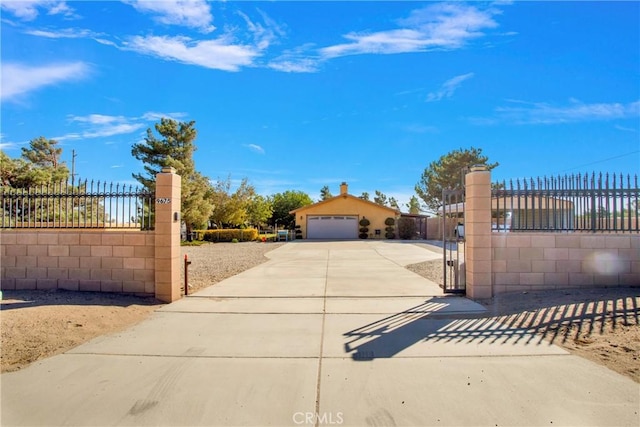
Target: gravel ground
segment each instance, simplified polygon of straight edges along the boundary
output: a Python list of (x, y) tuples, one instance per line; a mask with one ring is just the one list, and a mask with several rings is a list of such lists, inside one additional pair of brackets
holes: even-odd
[[(272, 242), (265, 243), (257, 242), (241, 242), (237, 243), (210, 243), (199, 246), (182, 246), (182, 257), (186, 254), (191, 262), (189, 269), (189, 292), (194, 292), (233, 276), (267, 261), (265, 254), (285, 244)], [(181, 283), (184, 283), (184, 270), (181, 276)]]

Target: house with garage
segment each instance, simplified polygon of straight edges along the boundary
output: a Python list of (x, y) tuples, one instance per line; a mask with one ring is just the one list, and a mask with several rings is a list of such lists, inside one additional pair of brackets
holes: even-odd
[[(340, 194), (336, 196), (323, 201), (296, 209), (290, 212), (295, 218), (296, 227), (300, 230), (302, 239), (355, 239), (362, 238), (377, 239), (394, 238), (398, 236), (395, 225), (400, 214), (399, 210), (374, 203), (349, 194), (347, 184), (343, 182), (340, 186)], [(389, 227), (393, 227), (393, 232), (390, 231)]]

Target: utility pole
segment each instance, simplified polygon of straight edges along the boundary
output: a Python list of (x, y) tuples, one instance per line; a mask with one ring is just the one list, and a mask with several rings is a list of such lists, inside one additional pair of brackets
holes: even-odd
[(74, 187), (75, 179), (75, 159), (77, 156), (77, 155), (74, 148), (72, 151), (72, 166), (71, 175), (72, 183), (72, 187)]

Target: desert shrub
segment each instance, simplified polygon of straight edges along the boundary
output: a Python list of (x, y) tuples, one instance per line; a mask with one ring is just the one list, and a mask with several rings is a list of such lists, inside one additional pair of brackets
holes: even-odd
[(234, 238), (230, 241), (233, 243), (237, 243), (239, 242), (237, 238)]
[(396, 225), (395, 224), (395, 219), (391, 217), (389, 217), (384, 221), (385, 225), (390, 226)]
[(416, 236), (417, 228), (415, 221), (410, 218), (401, 218), (398, 222), (398, 234), (401, 239), (412, 239)]
[(368, 227), (366, 226), (370, 225), (370, 221), (368, 219), (364, 218), (363, 218), (359, 221), (359, 225), (363, 227)]
[(257, 229), (219, 229), (217, 230), (208, 230), (199, 232), (202, 236), (203, 240), (214, 242), (231, 242), (235, 239), (238, 241), (252, 241), (258, 239), (258, 233)]

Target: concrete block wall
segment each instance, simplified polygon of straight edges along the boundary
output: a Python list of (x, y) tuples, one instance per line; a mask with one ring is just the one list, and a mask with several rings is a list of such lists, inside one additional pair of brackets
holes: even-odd
[(495, 233), (491, 236), (492, 256), (492, 272), (493, 294), (511, 292), (598, 286), (640, 286), (640, 235), (604, 233), (600, 234), (572, 233)]
[(78, 291), (118, 292), (149, 295), (155, 295), (155, 235), (153, 231), (121, 230), (22, 230), (0, 230), (0, 286), (3, 290), (24, 289), (64, 289)]

